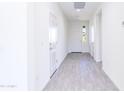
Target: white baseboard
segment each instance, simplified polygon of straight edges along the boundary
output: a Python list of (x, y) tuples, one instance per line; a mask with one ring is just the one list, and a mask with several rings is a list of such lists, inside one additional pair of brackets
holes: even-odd
[[(42, 86), (44, 87), (42, 87), (37, 91), (43, 91), (46, 86), (50, 80), (50, 79), (51, 78), (47, 79), (44, 85)], [(40, 90), (40, 89), (41, 89), (42, 90)]]
[(57, 69), (58, 69), (65, 59), (68, 54), (67, 52), (65, 55), (66, 56), (64, 56), (62, 61), (58, 63), (60, 64), (57, 65)]

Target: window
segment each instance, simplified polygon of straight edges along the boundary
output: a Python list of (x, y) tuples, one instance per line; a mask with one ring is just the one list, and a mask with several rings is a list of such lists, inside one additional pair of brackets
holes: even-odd
[(91, 42), (94, 43), (94, 28), (95, 27), (91, 26)]
[(49, 20), (49, 43), (51, 48), (55, 47), (57, 43), (57, 39), (58, 37), (57, 34), (58, 36), (57, 25), (57, 19), (55, 15), (51, 12), (50, 11)]
[(57, 29), (55, 27), (51, 27), (49, 33), (49, 40), (51, 44), (56, 44), (57, 40)]
[(84, 44), (87, 40), (87, 34), (86, 27), (84, 25), (82, 28), (82, 41)]

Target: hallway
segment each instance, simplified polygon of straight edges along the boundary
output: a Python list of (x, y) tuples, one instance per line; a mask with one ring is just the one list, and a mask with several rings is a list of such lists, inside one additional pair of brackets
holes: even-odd
[(100, 91), (106, 90), (110, 91), (114, 90), (117, 91), (118, 89), (116, 87), (108, 77), (103, 71), (101, 68), (101, 63), (96, 63), (88, 53), (83, 53), (85, 54), (79, 53), (71, 53), (69, 54), (68, 54), (64, 61), (56, 72), (51, 79), (47, 85), (44, 90), (47, 91), (57, 91), (55, 90), (62, 91), (60, 90), (65, 91), (82, 91), (80, 90), (87, 91), (85, 90), (89, 91), (102, 90)]
[(124, 91), (124, 2), (100, 2), (84, 1), (78, 2), (75, 0), (68, 2), (63, 2), (54, 1), (46, 2), (32, 2), (11, 2), (13, 3), (1, 2), (0, 5), (0, 55), (0, 91), (16, 91), (51, 91), (77, 91), (99, 91), (97, 90), (106, 91)]

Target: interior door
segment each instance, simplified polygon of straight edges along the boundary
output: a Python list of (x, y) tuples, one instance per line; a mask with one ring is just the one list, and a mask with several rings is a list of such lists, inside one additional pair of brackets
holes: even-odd
[(49, 23), (50, 21), (49, 33), (49, 37), (50, 51), (50, 75), (52, 76), (56, 70), (57, 68), (56, 54), (57, 38), (57, 27), (56, 16), (52, 13), (50, 11), (50, 18)]

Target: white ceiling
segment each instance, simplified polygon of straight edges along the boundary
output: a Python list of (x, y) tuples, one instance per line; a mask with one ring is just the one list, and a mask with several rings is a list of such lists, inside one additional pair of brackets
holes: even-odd
[(74, 2), (62, 2), (60, 3), (59, 4), (59, 5), (62, 10), (69, 20), (89, 20), (97, 8), (100, 4), (101, 3), (95, 2), (86, 2), (86, 4), (84, 8), (79, 12), (77, 12), (74, 8)]

